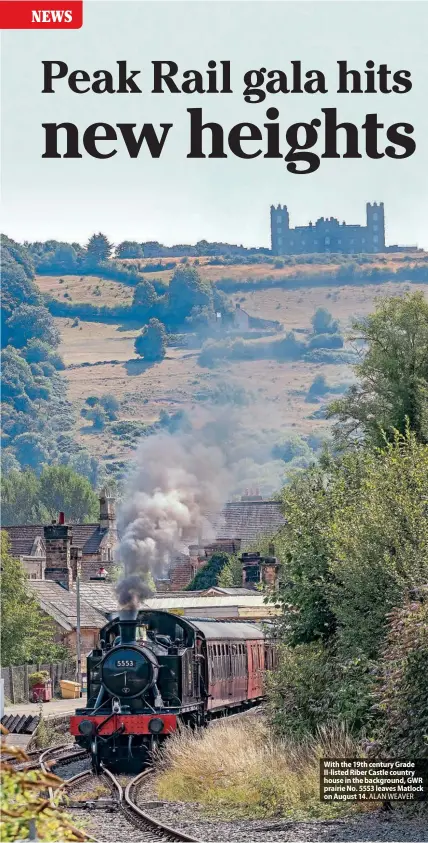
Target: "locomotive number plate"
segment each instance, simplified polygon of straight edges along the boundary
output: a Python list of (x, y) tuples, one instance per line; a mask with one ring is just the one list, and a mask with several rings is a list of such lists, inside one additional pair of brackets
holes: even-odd
[(135, 668), (136, 664), (136, 661), (132, 659), (120, 659), (122, 660), (117, 660), (115, 663), (115, 667), (118, 668)]

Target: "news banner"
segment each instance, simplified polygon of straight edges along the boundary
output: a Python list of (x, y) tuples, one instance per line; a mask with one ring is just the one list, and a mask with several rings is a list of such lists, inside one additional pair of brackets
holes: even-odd
[(383, 802), (402, 801), (421, 801), (426, 799), (428, 794), (428, 759), (408, 760), (368, 760), (357, 758), (322, 758), (320, 762), (320, 798), (322, 802), (333, 801), (351, 802), (356, 801), (379, 801)]

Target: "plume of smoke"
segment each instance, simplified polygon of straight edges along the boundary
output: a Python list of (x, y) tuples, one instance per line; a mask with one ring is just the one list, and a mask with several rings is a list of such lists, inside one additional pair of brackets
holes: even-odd
[(171, 559), (202, 535), (207, 541), (215, 538), (210, 517), (219, 514), (231, 491), (232, 479), (223, 451), (212, 441), (206, 442), (203, 431), (175, 435), (161, 434), (144, 439), (135, 454), (135, 468), (125, 487), (123, 501), (118, 514), (118, 527), (120, 539), (118, 551), (124, 573), (116, 586), (120, 606), (132, 608), (151, 593), (148, 583), (150, 576), (162, 575)]

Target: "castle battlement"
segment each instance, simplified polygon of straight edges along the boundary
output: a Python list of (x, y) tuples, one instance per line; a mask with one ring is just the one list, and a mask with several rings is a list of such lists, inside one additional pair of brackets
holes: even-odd
[(385, 248), (385, 232), (384, 203), (366, 203), (366, 225), (341, 223), (334, 217), (326, 218), (322, 217), (316, 220), (315, 225), (311, 222), (306, 226), (290, 227), (289, 213), (286, 205), (271, 206), (271, 244), (272, 252), (277, 255), (284, 255), (314, 253), (337, 253), (354, 254), (382, 252)]

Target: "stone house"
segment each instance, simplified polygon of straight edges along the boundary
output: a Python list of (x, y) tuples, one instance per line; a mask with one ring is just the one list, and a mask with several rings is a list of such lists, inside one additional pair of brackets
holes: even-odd
[[(54, 625), (56, 642), (68, 647), (72, 653), (76, 652), (77, 601), (75, 591), (69, 591), (57, 582), (45, 580), (30, 580), (29, 588), (36, 598), (43, 613), (50, 617)], [(88, 653), (92, 648), (97, 646), (99, 630), (105, 625), (106, 621), (105, 615), (84, 599), (80, 599), (81, 648), (83, 653)]]
[(108, 574), (112, 572), (114, 565), (114, 550), (117, 543), (117, 533), (114, 498), (107, 488), (100, 492), (100, 513), (98, 522), (89, 524), (66, 523), (65, 514), (60, 512), (58, 521), (48, 525), (20, 525), (5, 527), (11, 541), (11, 555), (21, 560), (31, 580), (51, 580), (62, 581), (68, 589), (75, 576), (78, 561), (80, 562), (82, 580), (87, 580), (96, 575), (101, 565), (105, 568)]

